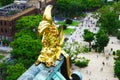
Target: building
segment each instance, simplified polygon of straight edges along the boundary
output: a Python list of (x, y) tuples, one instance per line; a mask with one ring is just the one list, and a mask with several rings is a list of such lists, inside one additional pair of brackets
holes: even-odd
[(43, 13), (46, 6), (50, 4), (55, 5), (57, 0), (32, 0), (28, 1), (28, 4), (36, 7), (40, 13)]
[(14, 38), (15, 31), (16, 21), (23, 16), (34, 14), (38, 14), (43, 12), (45, 7), (47, 7), (45, 6), (52, 3), (54, 5), (56, 0), (15, 0), (14, 3), (4, 6), (0, 8), (0, 40), (5, 40), (12, 41)]
[(1, 8), (0, 9), (0, 40), (4, 40), (5, 39), (9, 41), (13, 40), (15, 32), (15, 30), (16, 20), (17, 20), (23, 16), (27, 15), (36, 14), (37, 14), (37, 11), (35, 7), (24, 4), (17, 4), (13, 3), (13, 4), (8, 5)]

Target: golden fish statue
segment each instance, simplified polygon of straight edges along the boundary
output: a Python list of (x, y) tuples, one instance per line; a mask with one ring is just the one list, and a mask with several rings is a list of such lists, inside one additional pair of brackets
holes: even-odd
[(59, 31), (58, 31), (52, 19), (51, 12), (53, 6), (52, 5), (48, 5), (45, 9), (43, 16), (43, 20), (39, 23), (38, 30), (38, 36), (43, 35), (42, 40), (42, 49), (38, 58), (36, 62), (35, 61), (35, 65), (39, 65), (42, 61), (43, 64), (44, 62), (47, 67), (54, 66), (55, 66), (55, 62), (56, 60), (60, 60), (61, 51), (61, 49), (62, 51), (61, 46), (64, 40), (64, 33), (62, 31), (62, 27), (59, 33)]

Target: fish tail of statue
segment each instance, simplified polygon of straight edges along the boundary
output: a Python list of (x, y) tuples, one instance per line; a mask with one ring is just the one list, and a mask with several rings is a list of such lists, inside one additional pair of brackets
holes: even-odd
[(54, 66), (56, 60), (60, 60), (61, 50), (62, 50), (61, 46), (64, 41), (64, 33), (62, 33), (62, 28), (60, 32), (60, 34), (58, 31), (53, 21), (52, 22), (52, 18), (51, 11), (53, 7), (52, 5), (48, 5), (45, 9), (44, 13), (43, 14), (43, 18), (38, 27), (38, 37), (41, 35), (43, 35), (42, 40), (42, 46), (43, 46), (39, 56), (35, 64), (35, 65), (39, 65), (41, 62), (46, 64), (47, 67)]
[(45, 10), (43, 14), (43, 20), (46, 20), (51, 22), (52, 24), (52, 17), (51, 13), (53, 6), (52, 5), (48, 5)]

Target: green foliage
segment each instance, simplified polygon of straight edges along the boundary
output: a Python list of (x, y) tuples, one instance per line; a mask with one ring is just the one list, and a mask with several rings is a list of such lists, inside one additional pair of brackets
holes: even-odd
[(100, 0), (57, 0), (57, 10), (61, 12), (62, 13), (67, 16), (72, 16), (70, 15), (75, 16), (81, 14), (82, 11), (86, 11), (90, 10), (88, 11), (96, 9), (102, 6), (102, 1)]
[(68, 24), (72, 24), (73, 21), (70, 19), (66, 19), (65, 23)]
[(116, 52), (116, 56), (117, 56), (116, 60), (120, 60), (120, 50), (117, 50)]
[(69, 43), (68, 41), (68, 43), (66, 42), (63, 47), (63, 48), (68, 55), (69, 53), (70, 58), (71, 56), (71, 61), (73, 62), (77, 59), (77, 55), (81, 53), (84, 53), (85, 51), (85, 47), (81, 45), (83, 44), (76, 42)]
[(71, 25), (72, 26), (76, 26), (81, 23), (78, 21), (73, 21)]
[(88, 53), (89, 52), (89, 48), (88, 48), (84, 46), (83, 47), (84, 51), (83, 49), (84, 53)]
[(115, 62), (114, 69), (115, 74), (119, 79), (120, 80), (120, 60), (116, 60)]
[(65, 30), (62, 31), (67, 35), (69, 35), (74, 32), (74, 29), (68, 28)]
[(99, 52), (103, 51), (104, 53), (104, 47), (106, 47), (109, 41), (109, 37), (105, 31), (101, 29), (100, 29), (96, 35), (96, 45), (95, 43), (97, 50), (98, 48), (98, 52)]
[(17, 59), (18, 62), (22, 62), (18, 60), (25, 60), (25, 59), (29, 60), (26, 62), (31, 63), (32, 64), (28, 64), (30, 65), (24, 64), (25, 63), (24, 61), (23, 61), (24, 63), (23, 64), (26, 66), (30, 67), (29, 66), (34, 63), (33, 62), (32, 60), (36, 60), (38, 55), (39, 55), (39, 53), (41, 49), (41, 41), (38, 39), (34, 40), (33, 38), (32, 40), (32, 37), (28, 35), (22, 35), (22, 36), (16, 39), (12, 42), (11, 41), (11, 46), (13, 49), (11, 52), (11, 54), (15, 57), (13, 58)]
[(0, 6), (4, 6), (10, 4), (11, 2), (12, 4), (14, 0), (0, 0)]
[(94, 33), (89, 31), (90, 30), (86, 29), (85, 28), (83, 37), (85, 41), (89, 43), (89, 50), (91, 50), (91, 43), (94, 39)]
[(21, 63), (27, 68), (29, 67), (34, 63), (37, 58), (42, 47), (41, 43), (41, 39), (38, 39), (37, 36), (37, 31), (36, 31), (40, 21), (41, 21), (42, 17), (41, 15), (30, 15), (32, 16), (27, 16), (23, 17), (17, 21), (16, 27), (17, 31), (16, 35), (15, 33), (15, 37), (14, 42), (13, 40), (10, 44), (13, 49), (11, 52), (10, 52), (12, 56), (13, 56), (17, 63)]
[(114, 70), (115, 74), (119, 79), (120, 80), (120, 50), (117, 50), (116, 52), (116, 56), (115, 60), (116, 60), (114, 64), (116, 64), (114, 66)]
[(104, 6), (97, 10), (99, 13), (101, 13), (101, 15), (106, 13), (109, 12), (110, 12), (110, 6)]
[(0, 64), (0, 80), (5, 80), (7, 69), (7, 65), (3, 62), (1, 63)]
[(117, 34), (117, 39), (119, 39), (120, 41), (120, 30)]
[(0, 60), (4, 58), (5, 56), (4, 55), (0, 55)]
[(80, 67), (84, 67), (88, 66), (88, 64), (90, 60), (86, 59), (83, 57), (82, 58), (78, 58), (80, 59), (75, 61), (75, 65)]
[(115, 12), (119, 12), (120, 10), (120, 1), (119, 1), (113, 5)]
[[(41, 21), (42, 17), (41, 15), (33, 15), (29, 16), (25, 16), (18, 20), (16, 26), (16, 30), (17, 28), (18, 33), (16, 33), (15, 38), (20, 37), (22, 35), (26, 34), (31, 36), (36, 39), (37, 38), (36, 31), (40, 21)], [(35, 30), (35, 31), (34, 32), (34, 30)]]
[(6, 45), (7, 44), (8, 46), (9, 42), (9, 41), (5, 39), (3, 40), (1, 41), (3, 41), (3, 45)]
[(65, 22), (63, 21), (58, 21), (57, 24), (61, 25), (65, 25)]
[(103, 15), (102, 13), (99, 21), (100, 25), (100, 27), (104, 28), (107, 32), (108, 34), (112, 35), (116, 35), (116, 34), (118, 31), (120, 25), (120, 21), (118, 19), (118, 14), (114, 13), (116, 12), (110, 11), (105, 12)]
[(40, 21), (42, 20), (42, 16), (40, 15), (31, 15), (29, 16), (25, 16), (18, 20), (17, 23), (16, 28), (18, 31), (26, 29), (31, 29), (31, 30), (35, 28), (36, 30), (38, 26)]
[(26, 69), (22, 63), (18, 63), (20, 64), (16, 64), (15, 66), (8, 66), (7, 73), (8, 76), (7, 76), (6, 80), (17, 80), (18, 77), (24, 72), (25, 72)]

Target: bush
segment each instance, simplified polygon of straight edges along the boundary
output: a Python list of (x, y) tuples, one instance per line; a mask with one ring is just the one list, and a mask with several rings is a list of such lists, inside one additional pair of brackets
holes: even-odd
[(66, 19), (65, 23), (68, 24), (72, 24), (73, 21), (70, 19)]
[(120, 61), (118, 60), (115, 61), (114, 70), (115, 74), (119, 79), (120, 80)]
[(85, 46), (83, 51), (86, 53), (88, 53), (89, 52), (89, 48), (86, 47)]
[(76, 66), (80, 67), (84, 67), (88, 66), (88, 64), (90, 60), (86, 59), (84, 57), (79, 60), (76, 60), (75, 63)]

